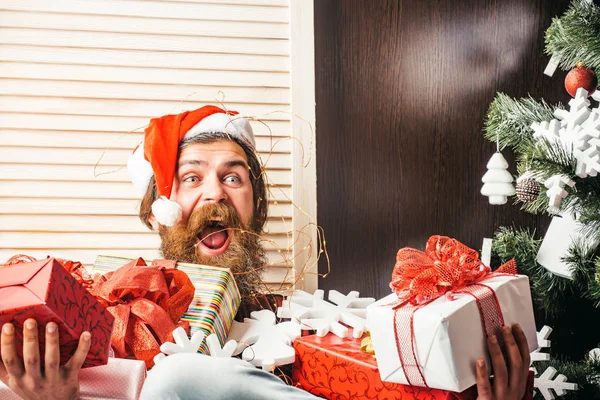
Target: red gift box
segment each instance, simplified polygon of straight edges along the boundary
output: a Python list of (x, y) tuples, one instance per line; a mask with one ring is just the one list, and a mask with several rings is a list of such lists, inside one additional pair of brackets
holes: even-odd
[(23, 263), (8, 267), (0, 268), (0, 325), (10, 322), (14, 324), (18, 354), (22, 358), (22, 335), (24, 321), (33, 317), (38, 323), (38, 334), (41, 355), (45, 354), (45, 325), (52, 321), (58, 325), (60, 346), (60, 363), (64, 364), (70, 359), (76, 350), (81, 333), (88, 330), (91, 334), (91, 346), (83, 366), (88, 367), (103, 365), (107, 363), (111, 340), (112, 327), (114, 318), (81, 284), (54, 259), (51, 258), (33, 262)]
[[(407, 386), (395, 383), (382, 382), (379, 373), (375, 356), (371, 354), (361, 350), (361, 339), (347, 338), (343, 339), (329, 333), (324, 338), (314, 335), (301, 337), (295, 340), (296, 359), (292, 371), (292, 379), (295, 385), (315, 395), (328, 399), (341, 400), (345, 399), (362, 400), (372, 399), (435, 400), (468, 400), (477, 398), (476, 387), (472, 387), (459, 394), (442, 390)], [(529, 379), (526, 400), (532, 398), (533, 386), (533, 374), (530, 372)]]

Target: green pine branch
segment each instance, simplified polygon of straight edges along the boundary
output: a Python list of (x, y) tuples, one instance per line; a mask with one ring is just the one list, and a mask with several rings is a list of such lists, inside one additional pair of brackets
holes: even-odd
[(588, 298), (593, 301), (596, 307), (600, 308), (600, 258), (596, 260), (594, 279), (590, 281), (587, 291)]
[[(549, 105), (543, 101), (540, 103), (530, 97), (517, 100), (510, 97), (503, 93), (498, 93), (496, 97), (489, 107), (486, 119), (484, 131), (485, 137), (489, 140), (493, 142), (499, 141), (501, 148), (508, 147), (519, 153), (526, 152), (534, 146), (533, 133), (531, 126), (534, 122), (540, 123), (554, 118), (553, 112), (555, 108)], [(562, 107), (558, 104), (556, 107)]]
[(600, 263), (595, 256), (595, 250), (589, 241), (580, 240), (573, 243), (563, 259), (567, 264), (572, 273), (572, 280), (559, 277), (546, 269), (536, 261), (538, 251), (542, 241), (535, 238), (534, 234), (525, 229), (518, 229), (501, 226), (495, 234), (492, 249), (492, 253), (499, 265), (515, 257), (520, 274), (527, 275), (530, 279), (534, 309), (542, 313), (543, 318), (558, 318), (567, 310), (582, 302), (586, 303), (590, 300), (594, 301), (593, 307), (600, 308), (600, 284), (597, 279), (600, 271)]
[(560, 55), (559, 67), (565, 70), (570, 70), (580, 61), (587, 67), (600, 73), (600, 8), (592, 3), (585, 0), (573, 0), (568, 11), (562, 17), (553, 19), (551, 26), (547, 29), (545, 37), (546, 42), (545, 51), (548, 55)]

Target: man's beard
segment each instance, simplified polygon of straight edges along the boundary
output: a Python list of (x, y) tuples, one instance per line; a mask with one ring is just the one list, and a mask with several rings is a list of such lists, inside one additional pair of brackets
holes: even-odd
[[(193, 212), (190, 216), (186, 225), (178, 225), (171, 227), (160, 226), (159, 233), (161, 240), (161, 245), (160, 249), (164, 258), (181, 262), (230, 268), (233, 273), (243, 301), (259, 292), (263, 284), (260, 273), (266, 264), (266, 253), (260, 243), (260, 235), (241, 222), (238, 213), (233, 207), (223, 204), (208, 204)], [(223, 254), (212, 256), (205, 255), (197, 248), (199, 236), (204, 229), (214, 224), (217, 219), (220, 225), (228, 228), (228, 233), (230, 240), (228, 247)]]

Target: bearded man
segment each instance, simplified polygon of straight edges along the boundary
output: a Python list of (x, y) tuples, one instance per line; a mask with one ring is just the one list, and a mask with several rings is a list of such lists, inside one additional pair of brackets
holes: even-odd
[[(208, 106), (194, 111), (153, 119), (145, 131), (144, 144), (137, 148), (128, 163), (131, 179), (143, 198), (140, 209), (140, 218), (150, 228), (159, 232), (163, 257), (181, 261), (227, 267), (234, 272), (243, 300), (237, 319), (262, 304), (255, 302), (261, 291), (260, 269), (265, 265), (265, 253), (260, 244), (260, 236), (267, 217), (267, 204), (264, 174), (254, 150), (254, 138), (248, 120), (214, 106)], [(207, 357), (203, 355), (185, 353), (168, 356), (150, 371), (142, 392), (142, 399), (315, 399), (311, 394), (286, 384), (274, 375), (261, 370), (242, 360)], [(5, 383), (24, 398), (75, 399), (78, 394), (78, 373), (89, 348), (89, 332), (82, 334), (80, 345), (72, 359), (64, 366), (58, 366), (58, 335), (55, 324), (47, 324), (46, 332), (45, 372), (41, 372), (36, 322), (28, 319), (23, 333), (25, 362), (17, 357), (14, 342), (14, 327), (6, 323), (2, 330), (1, 348), (3, 364), (0, 368), (0, 376)], [(506, 346), (506, 361), (496, 339), (491, 336), (488, 343), (495, 376), (492, 386), (485, 365), (478, 360), (476, 367), (479, 400), (520, 400), (524, 396), (529, 364), (528, 346), (523, 332), (516, 326), (503, 328), (503, 339)]]

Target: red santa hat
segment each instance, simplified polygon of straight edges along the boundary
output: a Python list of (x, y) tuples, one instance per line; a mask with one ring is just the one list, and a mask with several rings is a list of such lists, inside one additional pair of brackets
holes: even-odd
[(166, 226), (173, 226), (182, 218), (182, 210), (179, 204), (170, 200), (171, 191), (176, 167), (179, 144), (182, 140), (205, 134), (222, 132), (249, 143), (254, 147), (255, 143), (253, 132), (248, 119), (241, 117), (234, 111), (227, 111), (215, 106), (205, 106), (199, 109), (152, 119), (145, 131), (144, 140), (134, 151), (130, 157), (127, 164), (129, 175), (140, 197), (145, 195), (151, 179), (154, 175), (159, 198), (152, 205), (152, 213), (159, 223)]

